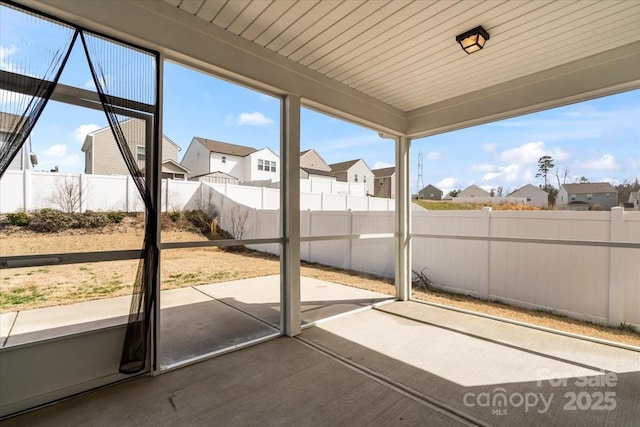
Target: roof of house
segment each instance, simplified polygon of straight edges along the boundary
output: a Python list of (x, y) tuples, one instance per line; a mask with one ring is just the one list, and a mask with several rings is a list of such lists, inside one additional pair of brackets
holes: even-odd
[(227, 143), (215, 140), (212, 140), (200, 137), (194, 137), (194, 140), (198, 141), (210, 151), (222, 154), (232, 155), (240, 157), (244, 157), (258, 151), (257, 149), (250, 147)]
[(308, 150), (301, 151), (300, 154), (301, 157), (306, 154), (313, 150), (314, 149), (306, 149)]
[(317, 169), (302, 167), (301, 168), (302, 170), (309, 174), (315, 175), (319, 175), (324, 176), (333, 177), (333, 175), (331, 172)]
[(565, 184), (562, 185), (568, 193), (578, 194), (591, 193), (591, 194), (598, 193), (617, 193), (617, 191), (610, 183), (606, 182), (599, 182), (597, 183), (587, 183)]
[(527, 184), (509, 193), (508, 197), (509, 196), (510, 196), (521, 191), (536, 191), (548, 194), (547, 192), (540, 188), (534, 185), (530, 184)]
[(0, 112), (0, 131), (13, 131), (21, 117), (21, 116), (10, 113), (4, 112)]
[[(107, 131), (111, 133), (111, 129), (110, 125), (97, 129), (87, 133), (84, 140), (81, 150), (82, 152), (86, 152), (90, 146), (88, 137)], [(181, 151), (181, 147), (178, 145), (165, 135), (162, 135), (163, 140), (166, 140), (177, 148), (178, 151)], [(142, 121), (141, 119), (131, 118), (120, 122), (121, 126), (125, 125), (130, 122), (134, 120)]]
[(375, 169), (371, 171), (373, 172), (375, 177), (378, 178), (388, 177), (394, 174), (395, 172), (395, 167), (387, 167), (385, 168)]
[(429, 184), (423, 188), (420, 191), (419, 189), (419, 193), (424, 191), (430, 188), (434, 189), (442, 193), (443, 191), (431, 184)]
[(458, 197), (464, 197), (464, 194), (469, 193), (481, 194), (484, 195), (489, 196), (490, 193), (485, 190), (474, 184), (472, 184), (465, 188), (459, 195), (458, 193)]
[(330, 167), (332, 172), (340, 172), (349, 170), (350, 168), (358, 162), (362, 160), (360, 159), (354, 159), (356, 160), (351, 160), (343, 162), (331, 164), (328, 166)]
[(239, 179), (227, 173), (220, 171), (214, 171), (212, 172), (206, 173), (204, 174), (194, 175), (189, 179), (193, 179), (207, 176), (218, 177), (225, 177), (232, 178), (236, 180), (238, 180)]

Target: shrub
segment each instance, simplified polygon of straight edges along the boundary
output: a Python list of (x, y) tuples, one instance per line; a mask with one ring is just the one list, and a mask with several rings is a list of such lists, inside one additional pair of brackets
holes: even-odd
[(64, 230), (73, 227), (75, 221), (74, 219), (74, 215), (51, 209), (43, 209), (33, 212), (31, 221), (28, 228), (37, 232), (54, 232)]
[(23, 227), (29, 225), (30, 221), (31, 223), (31, 218), (24, 212), (18, 212), (14, 213), (11, 213), (7, 214), (7, 218), (10, 224), (17, 226)]
[(177, 222), (181, 217), (181, 212), (177, 211), (173, 212), (170, 212), (168, 215), (172, 222)]
[(118, 224), (122, 222), (126, 215), (124, 212), (107, 212), (106, 216), (110, 222), (114, 224)]
[(88, 229), (101, 228), (107, 225), (111, 222), (106, 214), (98, 213), (88, 211), (82, 214), (72, 214), (74, 221), (72, 228), (83, 228)]
[(101, 228), (112, 222), (107, 214), (99, 213), (88, 211), (84, 213), (66, 213), (61, 211), (50, 209), (44, 209), (33, 212), (33, 217), (29, 225), (29, 229), (38, 232), (51, 233), (73, 228), (76, 229), (90, 229)]
[(202, 210), (193, 210), (185, 212), (185, 219), (189, 221), (195, 227), (204, 235), (209, 235), (211, 232), (211, 225), (215, 217), (214, 215), (209, 214)]

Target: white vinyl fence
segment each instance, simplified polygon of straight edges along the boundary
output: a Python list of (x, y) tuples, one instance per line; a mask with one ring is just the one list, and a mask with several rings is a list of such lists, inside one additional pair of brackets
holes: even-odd
[[(503, 301), (532, 308), (552, 310), (586, 320), (616, 324), (627, 322), (640, 327), (640, 249), (516, 242), (495, 242), (454, 239), (413, 237), (413, 270), (424, 273), (439, 287), (483, 298)], [(536, 211), (494, 211), (487, 208), (481, 211), (413, 211), (412, 227), (414, 234), (615, 242), (640, 242), (640, 212), (613, 208), (611, 212)], [(42, 172), (16, 173), (9, 170), (0, 181), (0, 212), (10, 212), (55, 206), (56, 182), (76, 182), (81, 194), (80, 210), (141, 210), (142, 206), (132, 181), (127, 177), (87, 175), (68, 175)], [(247, 219), (242, 231), (242, 239), (279, 237), (279, 190), (275, 189), (168, 180), (163, 182), (162, 209), (169, 211), (213, 206), (220, 213), (219, 226), (232, 233), (232, 213), (246, 211)], [(301, 194), (301, 236), (322, 236), (394, 233), (393, 200), (366, 198), (337, 194)], [(303, 260), (390, 277), (394, 275), (394, 238), (353, 239), (306, 242), (301, 243), (301, 255)], [(255, 246), (256, 250), (278, 254), (279, 244)]]
[[(516, 242), (497, 242), (413, 237), (413, 271), (424, 273), (439, 287), (485, 299), (502, 301), (525, 307), (553, 311), (584, 320), (614, 324), (625, 322), (640, 326), (640, 249)], [(533, 211), (495, 211), (488, 208), (481, 211), (413, 211), (413, 233), (439, 235), (614, 242), (640, 242), (640, 213), (616, 208), (609, 212)], [(394, 238), (335, 240), (301, 243), (301, 258), (306, 261), (375, 274), (390, 278), (394, 276)], [(309, 211), (301, 213), (301, 236), (322, 236), (394, 233), (394, 212)], [(249, 217), (252, 222), (248, 229), (252, 231), (245, 238), (272, 237), (278, 235), (278, 220), (273, 211), (253, 210)], [(262, 246), (254, 249), (276, 254), (280, 251), (278, 245)]]
[[(144, 210), (144, 206), (131, 177), (122, 175), (109, 176), (86, 174), (67, 174), (47, 172), (17, 171), (9, 170), (0, 180), (0, 213), (34, 210), (48, 208), (84, 212), (88, 210), (97, 211), (115, 211), (136, 212)], [(203, 194), (208, 192), (203, 186), (213, 189), (248, 207), (269, 210), (279, 210), (279, 189), (239, 185), (172, 180), (163, 179), (162, 184), (161, 210), (166, 212), (195, 209), (201, 205)], [(354, 195), (364, 193), (364, 184), (354, 183), (334, 182), (314, 179), (301, 181), (301, 210), (363, 210), (380, 211), (395, 210), (394, 200)], [(328, 190), (339, 192), (334, 194), (315, 191)], [(73, 205), (73, 209), (68, 209), (69, 201)], [(304, 191), (308, 187), (313, 193)]]

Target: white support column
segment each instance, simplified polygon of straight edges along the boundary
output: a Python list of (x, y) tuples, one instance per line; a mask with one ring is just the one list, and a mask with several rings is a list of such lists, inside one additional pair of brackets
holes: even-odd
[(288, 94), (284, 99), (282, 119), (281, 166), (281, 226), (283, 241), (281, 255), (281, 326), (283, 333), (290, 337), (301, 333), (300, 252), (300, 113), (300, 97)]
[(411, 229), (410, 188), (410, 147), (411, 139), (405, 136), (401, 136), (396, 139), (395, 144), (396, 169), (395, 228), (396, 248), (395, 277), (396, 295), (398, 300), (403, 301), (408, 301), (411, 297), (411, 256), (410, 233)]

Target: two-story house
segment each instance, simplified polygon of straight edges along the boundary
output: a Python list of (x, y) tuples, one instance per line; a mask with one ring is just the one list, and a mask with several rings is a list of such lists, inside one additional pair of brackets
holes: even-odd
[(313, 149), (311, 149), (300, 152), (300, 179), (309, 179), (318, 178), (328, 180), (336, 180), (336, 177), (331, 173), (331, 168), (317, 152)]
[(618, 195), (617, 191), (610, 183), (604, 182), (588, 183), (562, 184), (556, 197), (556, 206), (561, 209), (578, 210), (609, 210), (613, 207), (618, 206)]
[(372, 171), (362, 159), (356, 159), (338, 163), (330, 164), (332, 175), (336, 177), (337, 181), (361, 183), (365, 184), (366, 194), (369, 195), (374, 195), (374, 175)]
[[(110, 127), (108, 126), (88, 133), (81, 148), (85, 155), (85, 164), (84, 173), (88, 174), (111, 175), (125, 175), (129, 174)], [(121, 122), (120, 126), (138, 166), (141, 170), (145, 169), (146, 152), (145, 141), (146, 130), (144, 121), (139, 119), (131, 119)], [(185, 180), (189, 170), (178, 163), (178, 154), (180, 147), (163, 134), (162, 141), (162, 178)]]
[(395, 167), (389, 167), (385, 168), (374, 169), (373, 172), (375, 180), (374, 189), (374, 196), (378, 197), (387, 198), (395, 198)]
[(541, 208), (548, 208), (548, 199), (549, 195), (547, 192), (536, 186), (531, 184), (526, 184), (528, 185), (523, 186), (509, 194), (508, 197), (521, 198), (526, 199), (526, 205), (531, 206), (537, 206)]
[[(0, 112), (0, 143), (5, 143), (13, 133), (16, 126), (21, 118), (20, 116), (4, 112)], [(29, 169), (29, 159), (27, 147), (25, 142), (8, 167), (8, 170), (22, 170)]]
[(278, 155), (268, 148), (260, 149), (198, 137), (194, 137), (186, 151), (181, 163), (184, 168), (190, 169), (189, 178), (204, 178), (208, 176), (217, 177), (225, 176), (230, 177), (240, 183), (279, 182), (280, 172), (280, 160)]

